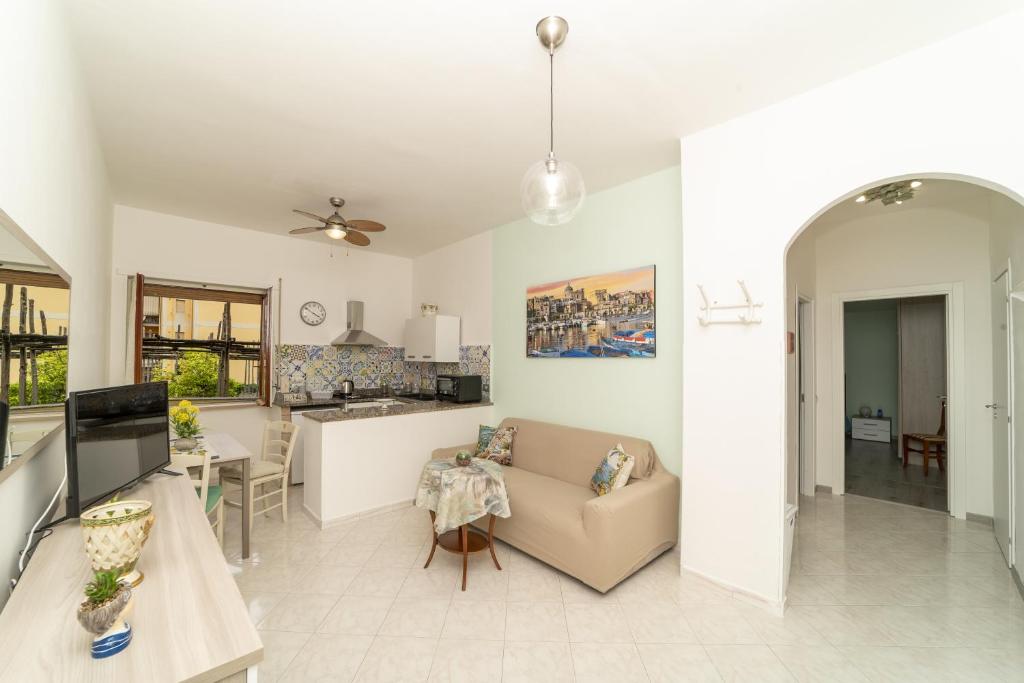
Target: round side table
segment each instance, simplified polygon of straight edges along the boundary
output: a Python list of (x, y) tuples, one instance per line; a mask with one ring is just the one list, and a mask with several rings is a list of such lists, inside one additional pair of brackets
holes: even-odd
[[(467, 581), (468, 555), (474, 553), (489, 549), (494, 564), (499, 571), (502, 569), (495, 553), (493, 542), (493, 531), (496, 518), (492, 513), (489, 517), (488, 531), (486, 535), (479, 531), (470, 528), (470, 524), (462, 524), (458, 529), (454, 529), (441, 534), (434, 531), (432, 535), (432, 547), (423, 569), (429, 567), (438, 546), (449, 552), (462, 555), (462, 591), (466, 591)], [(436, 517), (435, 511), (430, 511), (431, 520), (433, 525)]]

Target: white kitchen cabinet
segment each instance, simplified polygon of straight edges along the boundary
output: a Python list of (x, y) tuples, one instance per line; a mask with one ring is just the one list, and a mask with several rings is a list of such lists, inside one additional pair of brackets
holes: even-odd
[(460, 317), (454, 316), (437, 315), (410, 319), (406, 321), (404, 340), (405, 360), (433, 362), (458, 362), (460, 342)]
[(884, 442), (888, 443), (891, 439), (891, 418), (887, 417), (877, 418), (872, 418), (852, 417), (852, 431), (851, 436), (853, 439)]

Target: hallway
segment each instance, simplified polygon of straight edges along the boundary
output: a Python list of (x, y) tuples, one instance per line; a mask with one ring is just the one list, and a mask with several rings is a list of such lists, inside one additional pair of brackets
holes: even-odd
[[(913, 681), (1024, 680), (1024, 603), (1016, 590), (989, 526), (951, 518), (945, 514), (848, 495), (843, 497), (821, 494), (801, 499), (786, 615), (809, 623), (869, 680)], [(864, 680), (857, 675), (842, 680)]]
[(846, 493), (936, 510), (942, 512), (948, 511), (947, 494), (947, 472), (939, 470), (937, 462), (932, 458), (926, 477), (918, 454), (916, 464), (913, 458), (905, 469), (902, 465), (902, 459), (898, 455), (897, 442), (883, 443), (847, 438), (845, 440)]

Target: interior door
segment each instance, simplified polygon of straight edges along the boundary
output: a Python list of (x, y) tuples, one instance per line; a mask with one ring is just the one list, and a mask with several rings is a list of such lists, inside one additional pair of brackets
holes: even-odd
[(1009, 409), (1009, 334), (1008, 313), (1010, 287), (1008, 270), (992, 283), (993, 357), (993, 402), (987, 405), (993, 416), (993, 516), (995, 537), (1005, 558), (1010, 562), (1011, 458), (1010, 416)]
[(900, 375), (898, 379), (900, 415), (899, 425), (892, 425), (900, 433), (917, 433), (934, 434), (939, 427), (941, 406), (940, 396), (947, 395), (946, 358), (946, 304), (944, 295), (901, 299), (899, 306), (899, 343)]
[(813, 373), (811, 365), (813, 355), (812, 310), (810, 301), (799, 301), (798, 306), (797, 364), (798, 378), (798, 491), (804, 496), (813, 496), (815, 492), (813, 461), (814, 456), (813, 443), (813, 417), (814, 404)]

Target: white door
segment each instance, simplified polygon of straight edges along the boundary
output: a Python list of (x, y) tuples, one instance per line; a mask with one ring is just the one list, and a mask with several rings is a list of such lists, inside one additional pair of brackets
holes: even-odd
[(1011, 450), (1009, 396), (1009, 375), (1010, 371), (1008, 310), (1010, 287), (1008, 270), (992, 283), (993, 354), (993, 401), (988, 405), (993, 419), (993, 509), (994, 531), (998, 543), (1009, 565), (1011, 556), (1009, 547), (1010, 539), (1011, 485)]
[(809, 301), (800, 301), (798, 305), (797, 369), (798, 378), (798, 490), (802, 495), (813, 496), (815, 492), (813, 433), (814, 408), (815, 404), (813, 381), (813, 334), (812, 329), (813, 319), (812, 308), (813, 304)]

